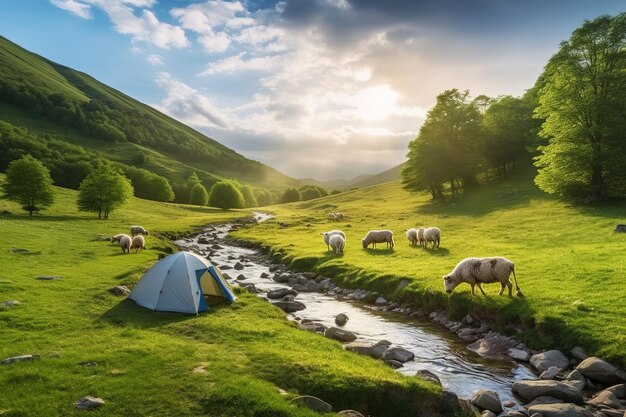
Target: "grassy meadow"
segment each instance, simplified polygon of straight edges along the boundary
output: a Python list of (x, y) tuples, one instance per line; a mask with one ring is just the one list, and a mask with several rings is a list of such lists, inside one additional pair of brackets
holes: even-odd
[[(72, 403), (87, 395), (103, 398), (107, 403), (100, 409), (89, 412), (90, 416), (312, 416), (320, 414), (291, 405), (288, 401), (299, 393), (319, 396), (338, 409), (352, 408), (382, 416), (410, 416), (418, 410), (428, 416), (438, 406), (439, 388), (415, 378), (404, 377), (380, 362), (345, 351), (339, 343), (299, 329), (285, 318), (284, 313), (251, 294), (239, 292), (235, 304), (221, 306), (198, 316), (155, 312), (136, 306), (134, 302), (109, 294), (108, 289), (115, 285), (133, 285), (171, 244), (162, 236), (166, 232), (188, 232), (195, 226), (247, 215), (244, 211), (225, 212), (203, 207), (183, 206), (135, 199), (111, 215), (109, 220), (98, 220), (93, 214), (76, 212), (74, 190), (57, 189), (56, 203), (48, 210), (30, 219), (16, 204), (0, 199), (0, 212), (7, 210), (13, 214), (0, 216), (0, 302), (14, 299), (22, 303), (14, 307), (0, 307), (0, 359), (25, 354), (40, 354), (40, 360), (0, 366), (0, 416), (33, 416), (84, 415)], [(146, 251), (123, 255), (119, 247), (98, 237), (128, 231), (130, 224), (141, 224), (150, 231)], [(63, 280), (43, 281), (35, 279), (41, 275), (60, 275)], [(27, 249), (30, 253), (17, 253), (13, 249)], [(279, 387), (289, 392), (286, 396), (279, 394)]]
[[(456, 320), (469, 312), (495, 320), (500, 331), (515, 335), (535, 348), (559, 348), (566, 351), (577, 344), (585, 347), (589, 352), (621, 364), (626, 364), (626, 321), (624, 317), (626, 262), (626, 235), (614, 233), (615, 224), (626, 222), (626, 208), (623, 203), (598, 207), (572, 207), (539, 191), (533, 183), (530, 171), (525, 176), (489, 184), (470, 191), (456, 202), (433, 203), (427, 194), (411, 194), (402, 189), (398, 181), (315, 200), (280, 206), (275, 209), (276, 218), (253, 228), (241, 229), (235, 236), (262, 244), (296, 268), (313, 269), (337, 278), (345, 286), (375, 290), (389, 298), (407, 303), (412, 302), (428, 311), (444, 308)], [(496, 284), (483, 286), (489, 297), (471, 296), (469, 284), (461, 284), (450, 297), (444, 292), (442, 276), (450, 272), (461, 259), (470, 257), (503, 256), (515, 262), (518, 281), (526, 298), (497, 297), (500, 286)], [(435, 250), (409, 246), (404, 233), (409, 227), (436, 226), (442, 230), (441, 248)], [(395, 236), (395, 251), (386, 250), (384, 243), (375, 250), (362, 248), (361, 240), (369, 229), (391, 229)], [(319, 232), (340, 228), (348, 235), (344, 256), (336, 256), (327, 250)], [(328, 212), (342, 212), (347, 217), (341, 221), (327, 220)]]

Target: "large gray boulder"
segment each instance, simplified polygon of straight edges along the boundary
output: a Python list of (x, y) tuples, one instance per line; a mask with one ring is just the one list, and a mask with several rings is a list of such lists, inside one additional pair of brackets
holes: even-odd
[(537, 405), (548, 404), (563, 403), (564, 401), (560, 399), (548, 396), (541, 396), (536, 398), (531, 402), (524, 406), (527, 408)]
[(608, 391), (613, 393), (617, 398), (622, 400), (626, 399), (626, 384), (618, 384), (605, 389), (604, 391)]
[(342, 342), (346, 343), (348, 342), (352, 342), (358, 338), (354, 333), (335, 327), (330, 327), (325, 331), (324, 335), (329, 338)]
[(351, 342), (343, 346), (345, 349), (353, 352), (365, 355), (372, 357), (376, 359), (381, 359), (384, 353), (388, 348), (391, 343), (385, 340), (383, 340), (373, 344), (368, 342), (356, 341)]
[(607, 385), (616, 384), (626, 381), (626, 375), (624, 372), (613, 365), (597, 357), (589, 357), (583, 361), (575, 368), (581, 372), (581, 373), (589, 378)]
[(513, 384), (512, 388), (513, 392), (523, 399), (528, 402), (533, 400), (538, 397), (543, 396), (549, 396), (557, 398), (567, 402), (582, 403), (583, 399), (581, 391), (568, 384), (552, 380), (523, 380)]
[(591, 399), (586, 402), (600, 408), (604, 407), (616, 409), (622, 408), (619, 399), (611, 392), (606, 390), (598, 393)]
[(320, 323), (314, 322), (308, 322), (302, 323), (302, 322), (298, 324), (300, 328), (301, 329), (314, 332), (323, 334), (326, 331), (327, 327)]
[(288, 288), (281, 288), (269, 291), (266, 295), (268, 299), (280, 299), (284, 297), (286, 295), (291, 295), (295, 296), (298, 294), (295, 290)]
[(428, 370), (418, 370), (415, 375), (416, 376), (432, 382), (436, 384), (442, 386), (441, 381), (439, 377), (434, 373)]
[(497, 414), (501, 413), (503, 409), (500, 399), (497, 393), (493, 391), (489, 390), (479, 390), (474, 393), (471, 399), (472, 404), (482, 410), (488, 410), (493, 412)]
[(341, 326), (345, 325), (348, 321), (349, 319), (347, 315), (343, 313), (340, 313), (335, 316), (335, 323), (340, 326)]
[(508, 353), (509, 349), (513, 347), (511, 339), (505, 336), (493, 332), (489, 332), (482, 338), (467, 346), (468, 349), (485, 358), (497, 360), (505, 360), (509, 358)]
[(529, 414), (532, 415), (537, 413), (544, 417), (590, 417), (593, 415), (585, 409), (576, 405), (568, 403), (561, 403), (559, 404), (549, 404), (535, 405), (529, 408)]
[(359, 413), (358, 411), (352, 410), (343, 410), (337, 413), (338, 416), (347, 417), (364, 417), (363, 414)]
[(306, 307), (303, 303), (296, 301), (285, 301), (282, 300), (272, 303), (277, 306), (283, 310), (288, 313), (290, 313), (302, 310), (306, 308)]
[(394, 347), (386, 350), (383, 355), (383, 360), (394, 360), (403, 363), (413, 360), (415, 355), (411, 352), (401, 347)]
[(560, 372), (560, 368), (559, 368), (555, 366), (552, 366), (548, 368), (548, 369), (541, 373), (540, 378), (543, 379), (555, 379), (555, 378), (558, 374)]
[(307, 395), (297, 397), (290, 401), (293, 403), (304, 406), (318, 412), (324, 413), (331, 412), (333, 409), (331, 405), (316, 397)]
[(545, 352), (544, 352), (533, 355), (530, 359), (530, 364), (534, 367), (540, 372), (544, 372), (549, 368), (553, 366), (562, 369), (568, 368), (569, 361), (563, 353), (557, 350), (550, 350)]

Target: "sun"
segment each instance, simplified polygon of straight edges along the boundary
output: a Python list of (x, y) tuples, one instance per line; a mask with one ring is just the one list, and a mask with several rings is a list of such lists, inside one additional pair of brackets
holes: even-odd
[(384, 120), (394, 113), (397, 108), (397, 102), (399, 94), (385, 84), (370, 87), (363, 89), (355, 95), (355, 112), (357, 116), (364, 121), (371, 122)]

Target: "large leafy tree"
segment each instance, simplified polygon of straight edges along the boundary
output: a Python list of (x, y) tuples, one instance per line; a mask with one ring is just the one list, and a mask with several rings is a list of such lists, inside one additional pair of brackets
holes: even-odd
[(301, 200), (301, 195), (297, 188), (293, 187), (290, 187), (284, 191), (279, 200), (280, 203), (287, 203), (299, 201)]
[(205, 187), (200, 183), (196, 183), (191, 190), (190, 204), (199, 205), (205, 206), (208, 202), (209, 196), (207, 191)]
[(249, 186), (241, 186), (240, 191), (244, 199), (245, 203), (245, 207), (254, 207), (258, 206), (257, 200), (254, 194)]
[(216, 207), (226, 210), (234, 208), (243, 208), (245, 203), (243, 196), (235, 185), (229, 182), (219, 181), (212, 186), (209, 196), (209, 206)]
[(38, 160), (29, 155), (26, 155), (21, 158), (13, 161), (8, 166), (6, 172), (6, 179), (3, 186), (4, 196), (8, 199), (19, 203), (23, 209), (29, 212), (29, 216), (32, 216), (34, 212), (41, 210), (51, 205), (54, 199), (54, 193), (49, 170)]
[(428, 190), (435, 199), (444, 199), (444, 183), (449, 182), (450, 189), (453, 199), (457, 196), (461, 185), (475, 182), (475, 174), (479, 166), (480, 160), (477, 150), (479, 138), (481, 134), (481, 115), (475, 103), (469, 100), (469, 92), (453, 89), (445, 91), (437, 97), (437, 103), (428, 113), (427, 117), (419, 132), (418, 137), (409, 144), (408, 160), (402, 172), (403, 184), (406, 189), (417, 191)]
[(585, 198), (594, 203), (612, 196), (623, 197), (626, 193), (626, 104), (626, 12), (615, 16), (602, 16), (585, 23), (574, 31), (570, 39), (562, 43), (559, 51), (550, 59), (540, 80), (539, 105), (536, 109), (535, 114), (544, 120), (540, 134), (548, 140), (548, 144), (540, 148), (541, 154), (535, 161), (539, 171), (535, 181), (539, 187), (549, 193)]
[(115, 171), (109, 165), (103, 165), (88, 175), (80, 184), (77, 204), (80, 211), (94, 212), (98, 213), (98, 219), (104, 218), (108, 219), (109, 213), (124, 204), (133, 194), (133, 188), (129, 180), (124, 176)]

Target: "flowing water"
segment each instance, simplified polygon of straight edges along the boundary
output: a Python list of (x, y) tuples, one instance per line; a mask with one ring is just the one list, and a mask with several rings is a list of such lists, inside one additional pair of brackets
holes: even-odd
[[(339, 300), (325, 294), (300, 292), (295, 299), (306, 305), (306, 309), (288, 315), (290, 319), (310, 319), (330, 327), (335, 326), (334, 317), (342, 312), (350, 318), (343, 328), (356, 334), (360, 340), (374, 342), (384, 339), (392, 342), (392, 346), (400, 346), (414, 353), (415, 359), (406, 363), (396, 371), (408, 375), (414, 375), (416, 371), (426, 369), (436, 374), (440, 379), (444, 388), (455, 393), (459, 396), (469, 398), (478, 389), (489, 389), (497, 392), (502, 401), (516, 401), (511, 392), (511, 386), (516, 380), (537, 378), (528, 368), (515, 362), (487, 360), (466, 349), (466, 343), (453, 333), (426, 319), (409, 318), (402, 314), (376, 310), (361, 302), (346, 300)], [(272, 275), (269, 271), (270, 259), (257, 250), (244, 248), (227, 243), (226, 237), (231, 226), (227, 224), (210, 228), (193, 238), (173, 242), (183, 249), (190, 250), (205, 256), (210, 253), (209, 260), (231, 277), (230, 283), (254, 284), (256, 288), (265, 291), (288, 287), (288, 285), (277, 283), (268, 278), (259, 278), (263, 272)], [(212, 237), (209, 244), (199, 244), (197, 239), (208, 234)], [(246, 266), (240, 271), (231, 269), (238, 261)], [(270, 217), (256, 212), (257, 221), (262, 221)], [(239, 281), (233, 279), (242, 273), (246, 278)]]

